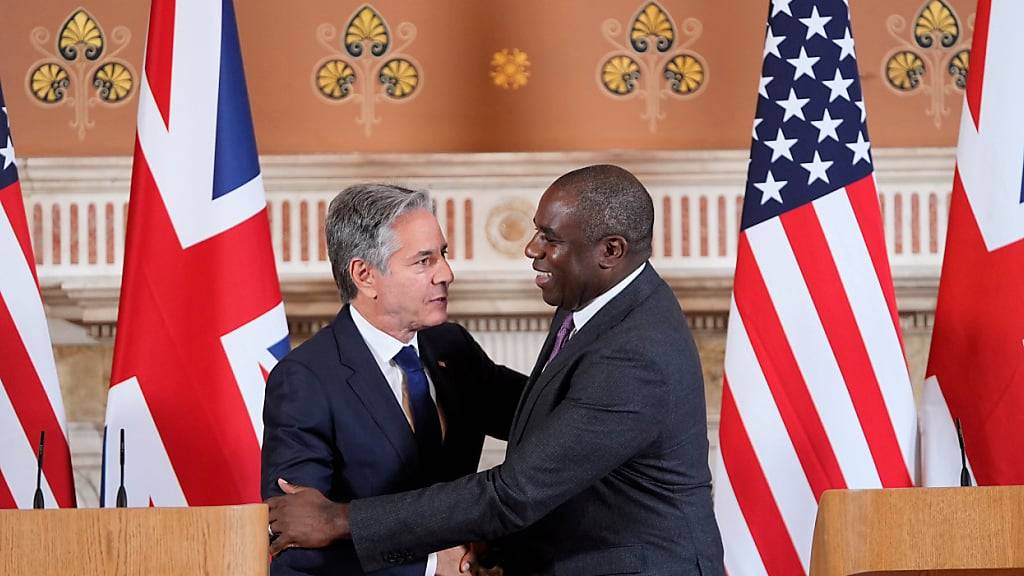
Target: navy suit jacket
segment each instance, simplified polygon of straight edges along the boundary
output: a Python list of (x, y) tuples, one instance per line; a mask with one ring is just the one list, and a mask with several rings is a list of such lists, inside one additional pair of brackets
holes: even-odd
[[(420, 357), (431, 378), (447, 426), (440, 462), (420, 462), (414, 435), (402, 410), (345, 305), (332, 323), (287, 355), (271, 372), (266, 389), (261, 490), (263, 499), (282, 494), (276, 482), (278, 478), (321, 490), (328, 498), (339, 502), (413, 489), (476, 472), (485, 434), (506, 440), (516, 404), (527, 377), (492, 362), (463, 328), (450, 322), (418, 332)], [(364, 575), (351, 542), (345, 541), (320, 549), (288, 549), (271, 562), (271, 576), (312, 575)], [(426, 552), (396, 562), (374, 574), (401, 576), (424, 576)]]
[(505, 574), (594, 576), (616, 574), (638, 574), (664, 576), (720, 576), (724, 573), (722, 544), (712, 508), (705, 401), (702, 374), (696, 348), (672, 289), (649, 267), (599, 311), (544, 368), (566, 310), (558, 311), (516, 414), (504, 464), (486, 471), (414, 491), (353, 501), (349, 507), (352, 538), (364, 566), (378, 569), (404, 557), (469, 541), (498, 539), (505, 557)]

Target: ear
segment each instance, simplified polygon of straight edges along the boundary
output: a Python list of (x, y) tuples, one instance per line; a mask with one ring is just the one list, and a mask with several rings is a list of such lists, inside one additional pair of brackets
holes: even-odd
[(598, 264), (603, 269), (610, 269), (620, 265), (625, 258), (628, 252), (628, 242), (624, 237), (617, 235), (603, 237), (599, 242), (599, 246)]
[(368, 296), (372, 299), (376, 299), (377, 295), (376, 280), (372, 266), (362, 259), (354, 258), (349, 263), (349, 270), (350, 276), (358, 291)]

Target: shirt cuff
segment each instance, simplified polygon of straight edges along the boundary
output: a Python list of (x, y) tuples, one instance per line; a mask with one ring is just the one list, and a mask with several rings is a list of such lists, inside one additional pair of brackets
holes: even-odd
[(437, 553), (429, 553), (426, 564), (425, 576), (435, 576), (437, 567)]

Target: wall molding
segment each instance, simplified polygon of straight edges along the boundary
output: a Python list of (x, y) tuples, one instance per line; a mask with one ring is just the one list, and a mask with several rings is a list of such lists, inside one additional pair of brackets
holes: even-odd
[[(740, 205), (746, 177), (747, 150), (715, 151), (641, 151), (438, 154), (368, 154), (263, 156), (261, 160), (275, 253), (288, 316), (293, 321), (314, 323), (332, 317), (339, 306), (319, 228), (328, 202), (341, 189), (356, 182), (388, 181), (431, 190), (439, 219), (452, 247), (452, 262), (457, 278), (452, 288), (451, 314), (463, 318), (544, 316), (549, 310), (538, 297), (520, 247), (532, 232), (532, 208), (546, 186), (564, 172), (590, 163), (617, 163), (634, 172), (650, 190), (656, 207), (654, 264), (676, 292), (686, 310), (699, 315), (728, 311)], [(97, 335), (108, 334), (116, 319), (131, 161), (129, 157), (21, 158), (19, 166), (42, 288), (51, 316), (95, 327)], [(903, 311), (929, 311), (933, 306), (945, 231), (945, 217), (955, 158), (953, 148), (894, 148), (874, 150), (876, 174), (899, 305)]]

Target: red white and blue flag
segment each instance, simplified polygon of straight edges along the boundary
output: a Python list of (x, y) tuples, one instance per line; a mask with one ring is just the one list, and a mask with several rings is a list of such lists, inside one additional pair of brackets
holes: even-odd
[(265, 376), (288, 349), (287, 325), (276, 272), (232, 0), (153, 0), (143, 76), (140, 85), (138, 123), (117, 334), (108, 402), (102, 501), (111, 506), (120, 483), (118, 442), (120, 428), (126, 430), (125, 484), (129, 506), (219, 505), (259, 501), (260, 451)]
[(41, 432), (46, 432), (46, 446), (41, 486), (46, 507), (74, 507), (76, 503), (70, 455), (66, 432), (65, 416), (49, 332), (40, 293), (8, 120), (7, 109), (0, 88), (0, 271), (0, 412), (0, 508), (32, 508), (36, 484), (36, 452)]
[(1024, 172), (1024, 79), (1018, 71), (1024, 40), (1018, 25), (1024, 15), (1024, 4), (1018, 0), (981, 0), (978, 4), (960, 132), (943, 267), (922, 404), (922, 482), (928, 486), (959, 485), (961, 459), (952, 417), (961, 419), (967, 456), (978, 485), (1024, 485), (1024, 454), (1018, 441), (1024, 428), (1024, 186), (1021, 179)]
[(773, 0), (770, 5), (727, 336), (720, 432), (720, 454), (715, 477), (715, 506), (725, 546), (726, 569), (733, 576), (760, 574), (791, 576), (808, 572), (813, 529), (819, 498), (826, 489), (899, 487), (912, 486), (916, 457), (916, 412), (904, 354), (875, 183), (862, 94), (847, 4), (842, 0)]

